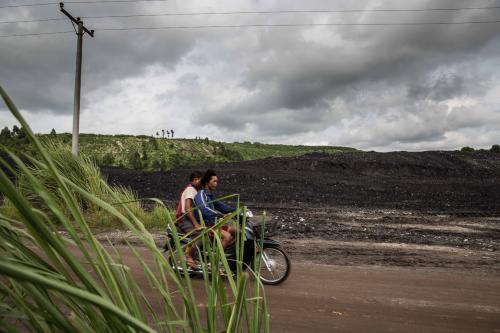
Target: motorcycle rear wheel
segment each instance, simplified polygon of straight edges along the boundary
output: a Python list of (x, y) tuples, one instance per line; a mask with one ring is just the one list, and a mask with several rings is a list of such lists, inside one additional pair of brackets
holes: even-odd
[(275, 285), (279, 284), (283, 282), (288, 278), (291, 268), (291, 264), (289, 259), (287, 255), (284, 250), (279, 247), (265, 247), (262, 251), (260, 255), (260, 261), (261, 259), (260, 268), (260, 278), (263, 283), (269, 285)]

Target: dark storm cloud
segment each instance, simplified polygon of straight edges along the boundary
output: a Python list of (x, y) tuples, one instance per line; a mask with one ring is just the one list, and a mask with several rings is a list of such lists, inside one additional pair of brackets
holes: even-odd
[(75, 44), (66, 38), (47, 40), (34, 38), (29, 40), (1, 39), (2, 47), (0, 51), (0, 76), (2, 85), (20, 108), (36, 111), (47, 110), (54, 110), (63, 111), (72, 109), (74, 75), (69, 70), (74, 64), (74, 52), (68, 52), (69, 48)]
[[(76, 44), (76, 36), (72, 34), (49, 36), (5, 38), (1, 39), (0, 62), (0, 76), (2, 84), (22, 108), (33, 112), (46, 111), (61, 113), (72, 112), (73, 102)], [(88, 20), (84, 23), (90, 28), (96, 28), (95, 38), (84, 35), (83, 48), (82, 90), (84, 94), (97, 90), (113, 81), (141, 74), (149, 66), (173, 67), (192, 47), (195, 39), (182, 35), (159, 31), (153, 32), (130, 31), (126, 32), (100, 31), (98, 27), (120, 27), (124, 22), (107, 20), (105, 24)], [(1, 34), (22, 33), (31, 33), (41, 31), (63, 31), (72, 29), (69, 21), (57, 22), (50, 25), (42, 24), (0, 25)], [(106, 8), (82, 8), (75, 6), (71, 12), (79, 12), (85, 16), (94, 15), (105, 12)], [(26, 19), (41, 18), (43, 14), (34, 9), (24, 10), (16, 16)], [(44, 14), (49, 18), (60, 14), (53, 9), (51, 14)], [(137, 5), (128, 10), (140, 10), (141, 6)]]
[[(428, 81), (428, 76), (443, 67), (451, 67), (470, 61), (499, 35), (500, 25), (462, 25), (450, 26), (436, 26), (382, 27), (347, 27), (330, 30), (335, 32), (324, 38), (327, 43), (318, 43), (304, 38), (305, 29), (274, 31), (260, 34), (258, 51), (241, 64), (248, 69), (240, 76), (240, 85), (248, 91), (247, 97), (227, 102), (225, 106), (207, 110), (199, 114), (198, 123), (211, 123), (228, 128), (237, 128), (248, 122), (235, 122), (235, 118), (246, 119), (267, 134), (274, 129), (274, 134), (278, 135), (285, 131), (298, 133), (327, 128), (336, 120), (338, 115), (329, 102), (338, 99), (351, 103), (364, 94), (363, 88), (377, 89), (377, 83), (400, 86), (408, 86), (408, 103), (413, 103), (415, 99), (427, 98), (437, 102), (453, 98), (478, 94), (478, 90), (484, 83), (480, 77), (474, 77), (469, 81), (459, 73), (453, 73)], [(442, 21), (447, 22), (472, 20), (486, 13), (476, 10), (472, 15), (461, 12), (451, 12), (429, 19), (429, 14), (407, 15), (403, 21), (410, 22)], [(440, 137), (442, 133), (423, 133), (408, 138), (412, 140), (434, 137)], [(353, 108), (350, 114), (340, 116), (352, 116), (374, 111), (368, 106), (362, 109)], [(328, 46), (328, 38), (341, 40)], [(377, 20), (384, 22), (391, 22), (388, 16)], [(448, 2), (448, 7), (457, 7), (456, 2)], [(446, 8), (446, 1), (439, 5)], [(364, 22), (374, 21), (368, 17)], [(384, 96), (384, 91), (380, 91), (380, 96)], [(430, 7), (432, 2), (427, 2)]]
[(450, 74), (452, 75), (443, 74), (436, 78), (425, 80), (424, 82), (412, 83), (409, 84), (408, 94), (409, 98), (418, 100), (427, 99), (437, 102), (448, 100), (456, 97), (469, 96), (482, 96), (487, 91), (490, 75), (469, 77), (458, 74)]

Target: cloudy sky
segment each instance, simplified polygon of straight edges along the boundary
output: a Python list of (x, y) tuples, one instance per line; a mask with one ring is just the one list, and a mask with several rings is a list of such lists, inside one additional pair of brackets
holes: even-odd
[[(81, 132), (115, 134), (153, 134), (162, 129), (174, 129), (177, 137), (207, 136), (214, 140), (316, 145), (339, 145), (379, 151), (455, 149), (467, 145), (482, 149), (500, 143), (500, 23), (410, 25), (414, 23), (500, 21), (500, 2), (483, 0), (330, 1), (185, 1), (166, 1), (66, 4), (65, 8), (74, 15), (84, 17), (84, 25), (96, 30), (95, 38), (84, 37)], [(76, 37), (74, 33), (0, 38), (0, 83), (13, 99), (36, 132), (47, 133), (53, 128), (58, 132), (71, 132), (72, 122)], [(42, 0), (22, 1), (0, 0), (0, 22), (64, 18), (57, 4), (41, 6), (7, 7), (14, 5), (51, 2)], [(67, 19), (41, 22), (0, 23), (0, 36), (73, 30)], [(15, 122), (2, 103), (0, 107), (0, 127), (12, 126)], [(204, 13), (200, 15), (171, 15), (119, 18), (111, 15)], [(106, 30), (116, 28), (189, 27), (197, 28), (130, 30)], [(491, 8), (462, 10), (427, 10), (464, 7)]]

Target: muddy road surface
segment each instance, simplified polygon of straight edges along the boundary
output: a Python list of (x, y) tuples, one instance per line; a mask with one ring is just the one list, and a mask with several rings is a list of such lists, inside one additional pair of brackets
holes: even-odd
[[(389, 268), (369, 266), (344, 266), (313, 264), (302, 260), (292, 255), (292, 274), (282, 285), (265, 287), (271, 318), (271, 332), (287, 333), (326, 332), (500, 332), (500, 294), (497, 289), (500, 284), (500, 276), (481, 276), (454, 270), (428, 269)], [(159, 301), (156, 291), (149, 290), (148, 284), (140, 266), (129, 249), (124, 246), (118, 246), (119, 251), (125, 262), (132, 270), (154, 309)], [(199, 296), (198, 305), (203, 308), (203, 281), (195, 278), (192, 283)], [(150, 257), (144, 248), (138, 248), (141, 257), (153, 266)]]
[(459, 272), (394, 268), (386, 269), (371, 267), (344, 267), (296, 262), (293, 273), (283, 285), (266, 289), (271, 313), (271, 327), (273, 332), (407, 332), (500, 332), (500, 293), (494, 291), (500, 283), (500, 278), (470, 276)]

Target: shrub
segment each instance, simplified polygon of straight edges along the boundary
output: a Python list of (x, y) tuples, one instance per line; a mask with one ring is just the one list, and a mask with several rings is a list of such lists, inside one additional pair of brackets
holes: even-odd
[(114, 157), (112, 153), (110, 152), (108, 152), (104, 154), (101, 161), (102, 165), (110, 166), (113, 165), (114, 161)]
[(1, 130), (0, 135), (0, 140), (5, 141), (6, 141), (10, 140), (12, 135), (10, 129), (6, 126)]
[(151, 164), (151, 168), (154, 170), (159, 170), (160, 168), (160, 161), (158, 159), (154, 159)]
[(243, 155), (239, 152), (238, 151), (225, 148), (221, 151), (221, 155), (226, 158), (230, 161), (243, 161), (244, 159)]
[(153, 148), (154, 150), (158, 150), (159, 148), (157, 140), (152, 136), (150, 138), (149, 136), (148, 142)]
[(474, 152), (475, 150), (475, 149), (471, 147), (466, 146), (461, 148), (461, 152)]
[(159, 169), (160, 171), (164, 171), (168, 169), (168, 165), (165, 159), (163, 158), (162, 157), (159, 161)]
[(141, 169), (142, 167), (142, 163), (141, 158), (139, 154), (136, 150), (133, 150), (133, 151), (129, 153), (128, 162), (131, 168), (136, 169)]
[(490, 147), (490, 152), (496, 153), (500, 153), (500, 145), (496, 144), (494, 145), (492, 145), (491, 149)]
[(183, 166), (186, 164), (186, 157), (182, 154), (178, 152), (175, 152), (169, 156), (169, 163), (172, 168), (175, 168)]

